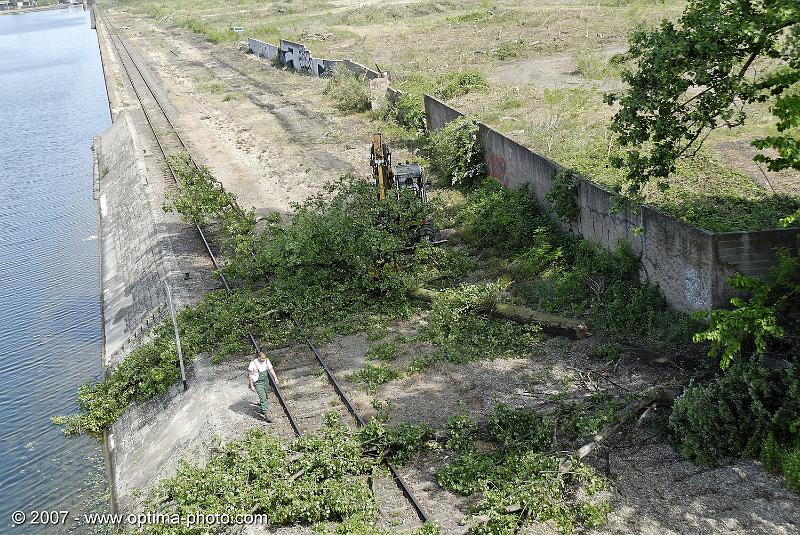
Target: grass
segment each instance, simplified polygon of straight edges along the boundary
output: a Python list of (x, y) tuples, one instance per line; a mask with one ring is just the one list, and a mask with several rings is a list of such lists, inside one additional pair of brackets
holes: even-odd
[[(209, 0), (175, 0), (169, 3), (117, 0), (118, 7), (181, 26), (225, 47), (240, 38), (228, 29), (233, 25), (243, 26), (247, 35), (274, 43), (281, 37), (307, 42), (317, 57), (342, 58), (351, 57), (367, 65), (378, 65), (392, 73), (393, 85), (413, 93), (413, 100), (426, 91), (451, 101), (460, 110), (478, 115), (489, 125), (603, 185), (612, 187), (619, 182), (619, 173), (608, 166), (609, 146), (608, 123), (613, 110), (602, 103), (602, 91), (597, 84), (617, 81), (620, 66), (606, 49), (623, 46), (631, 29), (656, 24), (661, 18), (678, 18), (685, 4), (680, 0), (665, 0), (661, 2), (608, 0), (582, 5), (545, 0), (526, 2), (519, 0), (422, 1), (408, 4), (390, 1), (372, 9), (344, 8), (323, 0), (301, 0), (256, 4), (251, 0), (233, 0), (223, 6)], [(753, 184), (752, 179), (730, 167), (727, 158), (717, 155), (715, 144), (745, 141), (769, 133), (768, 105), (753, 108), (754, 119), (749, 126), (712, 135), (701, 158), (681, 166), (667, 195), (655, 190), (646, 192), (646, 202), (669, 214), (706, 229), (724, 231), (771, 228), (798, 203), (792, 198), (776, 196)], [(493, 76), (499, 66), (528, 59), (544, 58), (554, 55), (566, 56), (573, 71), (585, 81), (577, 87), (562, 88)], [(419, 125), (419, 104), (404, 103), (408, 124)], [(798, 195), (798, 187), (775, 188), (780, 195)], [(324, 35), (323, 39), (310, 41), (307, 36)], [(437, 43), (433, 54), (429, 43)]]

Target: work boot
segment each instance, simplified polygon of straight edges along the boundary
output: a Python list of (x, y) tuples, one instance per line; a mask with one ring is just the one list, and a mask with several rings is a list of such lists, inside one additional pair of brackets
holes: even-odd
[(261, 414), (264, 419), (265, 419), (267, 423), (272, 423), (273, 421), (273, 419), (269, 417), (270, 416), (266, 413), (262, 412)]

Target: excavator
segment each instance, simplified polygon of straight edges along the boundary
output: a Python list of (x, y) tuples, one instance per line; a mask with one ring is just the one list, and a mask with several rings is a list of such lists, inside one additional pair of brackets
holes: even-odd
[[(373, 135), (373, 141), (370, 151), (370, 162), (372, 169), (378, 201), (383, 202), (391, 194), (397, 201), (401, 201), (405, 191), (410, 191), (418, 198), (421, 204), (427, 203), (427, 187), (431, 183), (425, 179), (423, 168), (418, 164), (405, 163), (392, 166), (392, 152), (379, 131)], [(408, 243), (412, 244), (427, 238), (434, 246), (444, 243), (448, 240), (442, 240), (439, 230), (434, 227), (433, 223), (422, 214), (412, 214), (403, 214), (408, 231)]]

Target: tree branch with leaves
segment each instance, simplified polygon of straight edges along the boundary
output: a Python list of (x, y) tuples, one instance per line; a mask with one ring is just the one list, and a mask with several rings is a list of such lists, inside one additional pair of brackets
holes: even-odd
[[(772, 113), (776, 120), (776, 133), (752, 142), (757, 149), (776, 151), (777, 157), (762, 153), (754, 159), (766, 164), (769, 170), (800, 169), (800, 0), (691, 0), (677, 24), (665, 19), (656, 29), (635, 31), (629, 38), (630, 48), (624, 57), (634, 66), (623, 71), (622, 77), (628, 88), (620, 92), (607, 95), (605, 101), (621, 105), (610, 125), (626, 153), (613, 160), (613, 164), (626, 170), (624, 194), (639, 198), (644, 186), (654, 182), (662, 189), (668, 188), (666, 179), (673, 173), (678, 159), (695, 154), (701, 147), (710, 132), (717, 128), (739, 126), (747, 120), (746, 105), (770, 101)], [(787, 226), (800, 216), (798, 212), (782, 220)]]

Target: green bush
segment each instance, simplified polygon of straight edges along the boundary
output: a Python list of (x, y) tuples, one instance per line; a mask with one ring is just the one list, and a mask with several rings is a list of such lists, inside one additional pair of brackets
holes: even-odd
[(775, 369), (764, 365), (760, 357), (752, 356), (738, 362), (709, 381), (693, 381), (674, 405), (669, 424), (674, 441), (684, 456), (704, 464), (716, 464), (726, 457), (741, 456), (765, 459), (765, 463), (774, 467), (778, 449), (793, 441), (792, 425), (800, 419), (800, 377), (798, 364)]
[(483, 147), (478, 137), (478, 127), (474, 120), (464, 117), (460, 117), (441, 128), (428, 134), (427, 153), (432, 171), (444, 180), (450, 185), (466, 188), (470, 188), (478, 184), (485, 174), (484, 155)]
[(496, 180), (486, 179), (474, 190), (467, 195), (467, 201), (457, 214), (455, 220), (460, 235), (469, 245), (478, 249), (487, 249), (493, 252), (507, 256), (518, 254), (535, 244), (537, 240), (548, 239), (558, 235), (558, 230), (540, 208), (535, 197), (523, 187), (516, 189), (503, 188)]
[[(763, 280), (738, 273), (728, 279), (728, 283), (733, 289), (748, 293), (748, 298), (736, 297), (730, 300), (733, 308), (697, 313), (700, 318), (707, 319), (709, 324), (707, 329), (695, 335), (695, 341), (711, 341), (710, 356), (720, 359), (720, 364), (723, 369), (728, 367), (734, 359), (742, 353), (761, 355), (766, 351), (769, 343), (784, 338), (785, 330), (779, 323), (779, 319), (786, 319), (786, 312), (795, 313), (794, 306), (800, 304), (800, 259), (784, 250), (778, 252), (779, 262)], [(797, 339), (800, 335), (797, 331), (793, 336)], [(798, 322), (793, 319), (792, 323), (795, 327)]]
[(400, 125), (413, 131), (422, 132), (426, 129), (426, 118), (423, 98), (422, 94), (417, 93), (407, 92), (389, 106), (389, 110), (391, 118)]
[(580, 177), (575, 173), (569, 170), (561, 170), (557, 171), (550, 190), (547, 192), (546, 197), (552, 211), (564, 222), (571, 223), (576, 222), (579, 212), (576, 198), (581, 181)]
[(334, 102), (334, 107), (338, 110), (345, 113), (356, 113), (366, 111), (370, 109), (371, 101), (368, 87), (364, 78), (355, 75), (345, 68), (334, 69), (333, 75), (330, 79), (324, 91)]
[(800, 493), (800, 441), (798, 444), (784, 455), (782, 461), (782, 469), (787, 487), (788, 487), (796, 492)]

